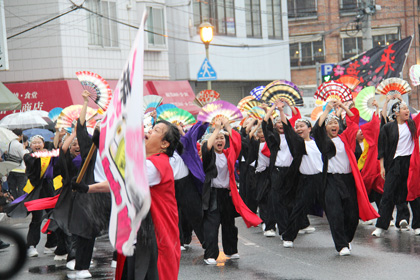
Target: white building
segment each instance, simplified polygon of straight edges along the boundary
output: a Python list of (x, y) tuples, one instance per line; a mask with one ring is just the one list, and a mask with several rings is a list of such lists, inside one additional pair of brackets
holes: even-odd
[(207, 87), (206, 82), (197, 82), (197, 74), (205, 57), (205, 48), (199, 37), (197, 25), (209, 19), (215, 27), (216, 36), (210, 46), (210, 61), (217, 73), (218, 80), (212, 83), (212, 88), (221, 93), (223, 99), (236, 103), (256, 86), (264, 85), (276, 79), (290, 79), (290, 67), (286, 0), (213, 0), (207, 1), (167, 0), (142, 1), (128, 0), (36, 0), (0, 0), (4, 2), (9, 60), (9, 69), (0, 73), (0, 80), (22, 100), (22, 110), (40, 109), (48, 111), (55, 107), (64, 107), (82, 102), (81, 92), (82, 88), (74, 73), (83, 70), (100, 74), (114, 88), (124, 66), (144, 9), (149, 12), (146, 28), (146, 36), (144, 70), (145, 94), (157, 94), (164, 97), (164, 103), (171, 103), (197, 113), (197, 107), (193, 107), (191, 102), (195, 93)]
[[(4, 2), (4, 8), (6, 25), (9, 63), (9, 70), (0, 71), (0, 79), (22, 102), (22, 110), (40, 109), (48, 111), (55, 107), (64, 107), (82, 102), (81, 92), (82, 88), (74, 73), (83, 70), (99, 74), (109, 82), (112, 89), (116, 85), (126, 61), (144, 10), (148, 9), (151, 14), (147, 23), (148, 28), (160, 33), (165, 31), (158, 29), (159, 25), (165, 24), (162, 9), (157, 9), (143, 1), (125, 0), (85, 0), (70, 1), (66, 0), (0, 0)], [(165, 96), (165, 90), (169, 91), (171, 96), (186, 92), (193, 97), (193, 93), (187, 82), (170, 83), (167, 40), (162, 36), (147, 33), (144, 67), (145, 94), (159, 94)], [(81, 9), (71, 3), (78, 5), (84, 4)]]
[(198, 30), (198, 26), (203, 22), (208, 21), (215, 26), (215, 36), (209, 47), (209, 60), (217, 74), (217, 81), (212, 82), (212, 88), (220, 93), (223, 99), (236, 103), (243, 97), (247, 96), (252, 89), (278, 79), (285, 79), (290, 80), (290, 63), (288, 35), (287, 0), (218, 0), (198, 1), (176, 0), (166, 0), (167, 32), (170, 38), (169, 42), (169, 67), (171, 79), (178, 80), (189, 80), (195, 92), (208, 88), (206, 82), (197, 82), (197, 74), (206, 56), (204, 44), (201, 42)]

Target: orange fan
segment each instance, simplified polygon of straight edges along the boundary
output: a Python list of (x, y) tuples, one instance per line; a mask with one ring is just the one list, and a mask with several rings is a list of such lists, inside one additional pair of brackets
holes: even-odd
[(336, 81), (341, 83), (347, 86), (352, 91), (354, 91), (356, 87), (360, 84), (360, 80), (352, 76), (347, 75), (343, 75), (345, 76), (342, 76), (338, 79)]
[(315, 107), (312, 112), (311, 115), (311, 119), (312, 121), (316, 121), (321, 115), (323, 112), (323, 107), (321, 106), (317, 107)]
[(352, 96), (351, 91), (347, 86), (341, 83), (334, 81), (328, 81), (330, 82), (325, 82), (320, 85), (314, 95), (314, 98), (324, 101), (328, 102), (332, 100), (341, 100), (341, 102), (351, 101), (352, 100)]
[(376, 90), (376, 94), (390, 95), (399, 94), (401, 95), (406, 94), (411, 92), (411, 88), (408, 82), (402, 79), (393, 77), (395, 78), (389, 78), (385, 80), (384, 80), (377, 86)]
[[(63, 128), (70, 132), (72, 130), (76, 123), (82, 109), (82, 105), (72, 105), (63, 109), (59, 116), (58, 117), (56, 127), (59, 128)], [(92, 128), (94, 128), (96, 124), (96, 121), (94, 117), (97, 115), (97, 111), (92, 108), (88, 107), (87, 109), (86, 118), (86, 126)]]
[(209, 103), (213, 102), (220, 99), (220, 94), (217, 92), (213, 90), (204, 90), (199, 92), (194, 100), (195, 103), (200, 107), (202, 107)]
[[(237, 106), (240, 111), (243, 112), (241, 111), (245, 111), (247, 110), (243, 108), (248, 105), (249, 102), (253, 101), (257, 102), (257, 101), (253, 96), (249, 95), (250, 96), (247, 96), (240, 100)], [(253, 107), (255, 106), (250, 106), (248, 110)], [(259, 105), (254, 105), (257, 106)]]

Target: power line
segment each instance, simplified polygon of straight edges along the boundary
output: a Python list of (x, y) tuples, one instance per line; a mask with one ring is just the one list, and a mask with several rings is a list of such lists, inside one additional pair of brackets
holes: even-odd
[(80, 9), (80, 7), (76, 6), (74, 7), (72, 7), (71, 10), (68, 11), (58, 15), (39, 24), (27, 29), (17, 33), (8, 37), (7, 38), (7, 39), (11, 39), (22, 34), (39, 27), (47, 23), (57, 19), (76, 10)]

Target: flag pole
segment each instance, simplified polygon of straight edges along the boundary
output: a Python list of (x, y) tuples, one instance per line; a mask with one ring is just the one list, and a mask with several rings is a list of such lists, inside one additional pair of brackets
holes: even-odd
[(411, 39), (409, 47), (406, 53), (406, 55), (403, 66), (401, 69), (400, 76), (401, 79), (403, 79), (403, 70), (405, 66), (408, 56), (408, 54), (411, 48), (412, 43), (414, 38), (414, 34), (410, 36), (413, 38)]
[(90, 149), (86, 159), (77, 178), (76, 181), (76, 183), (80, 183), (82, 179), (83, 178), (88, 166), (95, 151), (96, 147), (94, 143), (92, 143), (92, 145)]

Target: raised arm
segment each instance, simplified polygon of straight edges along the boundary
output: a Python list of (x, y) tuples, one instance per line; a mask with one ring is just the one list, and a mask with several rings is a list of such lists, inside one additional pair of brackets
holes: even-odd
[(62, 146), (62, 149), (64, 153), (67, 153), (68, 149), (72, 142), (76, 137), (76, 128), (72, 131), (71, 135), (66, 138)]
[(264, 118), (264, 121), (267, 122), (268, 122), (268, 121), (270, 118), (276, 107), (276, 104), (273, 104), (268, 110)]
[(217, 136), (221, 130), (222, 128), (222, 121), (219, 119), (218, 118), (215, 122), (215, 128), (213, 132), (209, 138), (207, 142), (207, 149), (210, 150), (213, 146), (215, 142), (215, 140)]
[[(254, 137), (255, 133), (258, 129), (260, 126), (262, 122), (262, 120), (258, 120), (256, 125), (254, 126), (249, 134), (249, 138), (252, 139)], [(254, 123), (253, 121), (252, 123)]]
[(328, 102), (325, 109), (321, 115), (318, 120), (318, 124), (320, 128), (321, 127), (327, 117), (329, 113), (335, 105), (336, 101), (332, 101)]
[(84, 100), (82, 108), (80, 114), (79, 119), (81, 124), (84, 125), (84, 124), (86, 120), (86, 116), (88, 104), (90, 93), (86, 90), (84, 90), (82, 94)]

